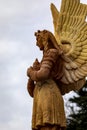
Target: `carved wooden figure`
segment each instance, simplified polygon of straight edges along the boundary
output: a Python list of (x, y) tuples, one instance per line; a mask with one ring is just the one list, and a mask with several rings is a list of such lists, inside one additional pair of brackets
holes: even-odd
[(77, 90), (81, 88), (85, 82), (85, 78), (87, 75), (87, 23), (85, 20), (87, 13), (87, 5), (82, 4), (81, 5), (80, 0), (62, 0), (61, 8), (60, 13), (52, 3), (51, 5), (51, 9), (53, 18), (54, 28), (54, 36), (50, 31), (46, 30), (41, 31), (39, 30), (35, 33), (36, 39), (36, 45), (41, 49), (39, 50), (43, 51), (43, 56), (41, 62), (39, 62), (37, 58), (31, 67), (27, 69), (27, 75), (29, 78), (28, 82), (27, 87), (29, 93), (34, 99), (33, 107), (32, 124), (32, 129), (39, 130), (65, 130), (66, 128), (66, 121), (64, 109), (64, 105), (62, 95), (72, 90)]

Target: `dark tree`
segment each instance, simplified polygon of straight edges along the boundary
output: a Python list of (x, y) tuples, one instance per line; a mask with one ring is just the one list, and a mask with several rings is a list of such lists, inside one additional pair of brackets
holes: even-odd
[(67, 130), (87, 130), (87, 80), (86, 83), (83, 87), (84, 88), (80, 89), (77, 93), (76, 91), (77, 96), (73, 96), (75, 97), (69, 99), (69, 101), (72, 105), (71, 109), (70, 107), (72, 113), (67, 117)]

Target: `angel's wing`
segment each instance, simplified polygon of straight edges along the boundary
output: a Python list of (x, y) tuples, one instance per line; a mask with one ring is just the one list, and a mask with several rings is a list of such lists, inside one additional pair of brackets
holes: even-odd
[[(61, 8), (60, 13), (52, 3), (51, 5), (51, 9), (53, 18), (54, 28), (55, 37), (57, 41), (58, 44), (62, 47), (64, 54), (62, 57), (63, 63), (63, 74), (61, 78), (59, 80), (59, 84), (66, 88), (63, 89), (71, 90), (75, 90), (80, 88), (83, 86), (85, 77), (87, 76), (87, 23), (85, 19), (86, 19), (87, 13), (87, 5), (83, 4), (80, 3), (80, 0), (62, 0)], [(62, 90), (65, 91), (67, 90)]]

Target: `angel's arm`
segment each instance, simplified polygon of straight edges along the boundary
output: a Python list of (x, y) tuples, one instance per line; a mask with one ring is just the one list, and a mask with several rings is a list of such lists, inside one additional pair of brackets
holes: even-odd
[(32, 98), (34, 95), (34, 91), (35, 85), (33, 80), (29, 78), (28, 80), (27, 87), (28, 92)]
[[(32, 98), (34, 95), (34, 91), (35, 85), (34, 81), (30, 78), (28, 79), (27, 88), (28, 92)], [(33, 69), (35, 70), (39, 70), (40, 68), (40, 64), (38, 60), (39, 59), (35, 59), (34, 63), (33, 64)]]
[(32, 67), (28, 69), (27, 74), (32, 80), (37, 81), (45, 80), (49, 78), (50, 78), (52, 69), (53, 68), (55, 64), (57, 59), (58, 59), (58, 54), (59, 56), (57, 49), (50, 49), (44, 57), (43, 56), (42, 63), (40, 68), (41, 69), (37, 71), (33, 70), (33, 68)]

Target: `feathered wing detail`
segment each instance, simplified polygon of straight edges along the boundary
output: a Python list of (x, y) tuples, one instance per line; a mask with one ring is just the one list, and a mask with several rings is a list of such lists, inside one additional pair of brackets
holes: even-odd
[(55, 37), (59, 38), (58, 37), (58, 32), (56, 31), (58, 24), (59, 16), (59, 12), (53, 3), (51, 5), (52, 16), (53, 18), (54, 30)]
[(57, 16), (53, 14), (56, 12), (56, 15), (57, 13), (57, 9), (56, 8), (52, 3), (51, 8), (54, 23), (55, 37), (57, 41), (58, 45), (60, 45), (63, 50), (63, 54), (61, 60), (62, 63), (63, 61), (63, 70), (62, 68), (63, 74), (62, 76), (59, 80), (58, 78), (59, 85), (60, 83), (62, 87), (63, 86), (64, 93), (70, 90), (75, 90), (81, 88), (82, 85), (83, 87), (85, 77), (87, 76), (87, 24), (86, 20), (87, 12), (87, 5), (80, 3), (80, 0), (62, 0), (62, 2), (60, 12), (59, 11)]

